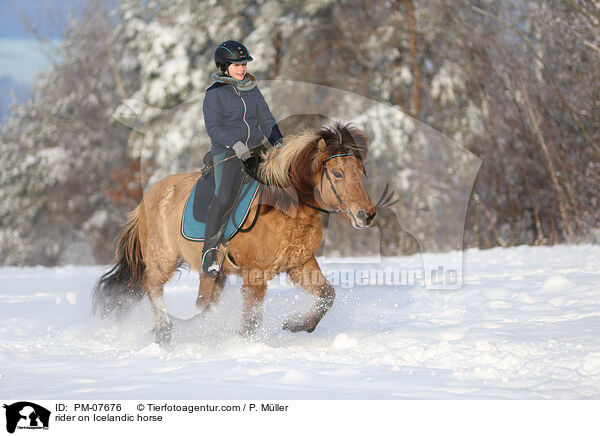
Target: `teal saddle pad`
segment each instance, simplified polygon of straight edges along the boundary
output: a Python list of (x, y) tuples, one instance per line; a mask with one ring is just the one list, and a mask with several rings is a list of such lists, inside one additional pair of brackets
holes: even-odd
[[(211, 172), (208, 175), (201, 177), (195, 185), (187, 200), (184, 210), (181, 223), (181, 233), (184, 238), (193, 241), (204, 241), (206, 224), (206, 214), (209, 204), (214, 192), (214, 177)], [(260, 185), (258, 181), (248, 176), (243, 183), (242, 188), (235, 202), (234, 211), (230, 216), (224, 231), (224, 240), (227, 241), (234, 237), (235, 235), (243, 225), (249, 214), (251, 205), (256, 196), (260, 190)]]

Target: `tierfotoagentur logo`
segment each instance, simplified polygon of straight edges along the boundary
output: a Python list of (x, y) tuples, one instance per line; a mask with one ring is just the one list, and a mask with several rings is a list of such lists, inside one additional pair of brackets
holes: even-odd
[(16, 429), (27, 429), (25, 430), (39, 429), (48, 430), (51, 412), (45, 408), (34, 403), (22, 401), (24, 402), (18, 402), (11, 405), (4, 405), (6, 417), (6, 429), (10, 434), (14, 433)]

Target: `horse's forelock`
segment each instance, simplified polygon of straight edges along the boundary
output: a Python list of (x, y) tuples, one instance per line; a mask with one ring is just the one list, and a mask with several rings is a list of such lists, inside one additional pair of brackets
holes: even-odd
[(352, 152), (359, 161), (363, 163), (366, 159), (368, 150), (368, 137), (359, 129), (351, 123), (344, 124), (336, 122), (331, 125), (321, 128), (316, 135), (324, 140), (327, 146), (325, 153), (327, 157), (342, 153)]

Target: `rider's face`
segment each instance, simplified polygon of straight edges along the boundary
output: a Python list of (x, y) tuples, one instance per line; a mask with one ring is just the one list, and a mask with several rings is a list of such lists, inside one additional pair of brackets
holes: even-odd
[(245, 76), (247, 71), (247, 67), (246, 63), (242, 63), (244, 64), (231, 64), (228, 69), (228, 72), (231, 77), (238, 80), (242, 80)]

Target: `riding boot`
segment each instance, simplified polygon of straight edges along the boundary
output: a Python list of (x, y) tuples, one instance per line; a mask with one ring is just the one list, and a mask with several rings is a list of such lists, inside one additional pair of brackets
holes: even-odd
[(219, 198), (213, 198), (208, 208), (202, 259), (202, 268), (205, 273), (212, 277), (218, 276), (220, 269), (220, 264), (217, 254), (220, 250), (218, 248), (223, 234), (221, 222), (222, 218), (222, 206)]

